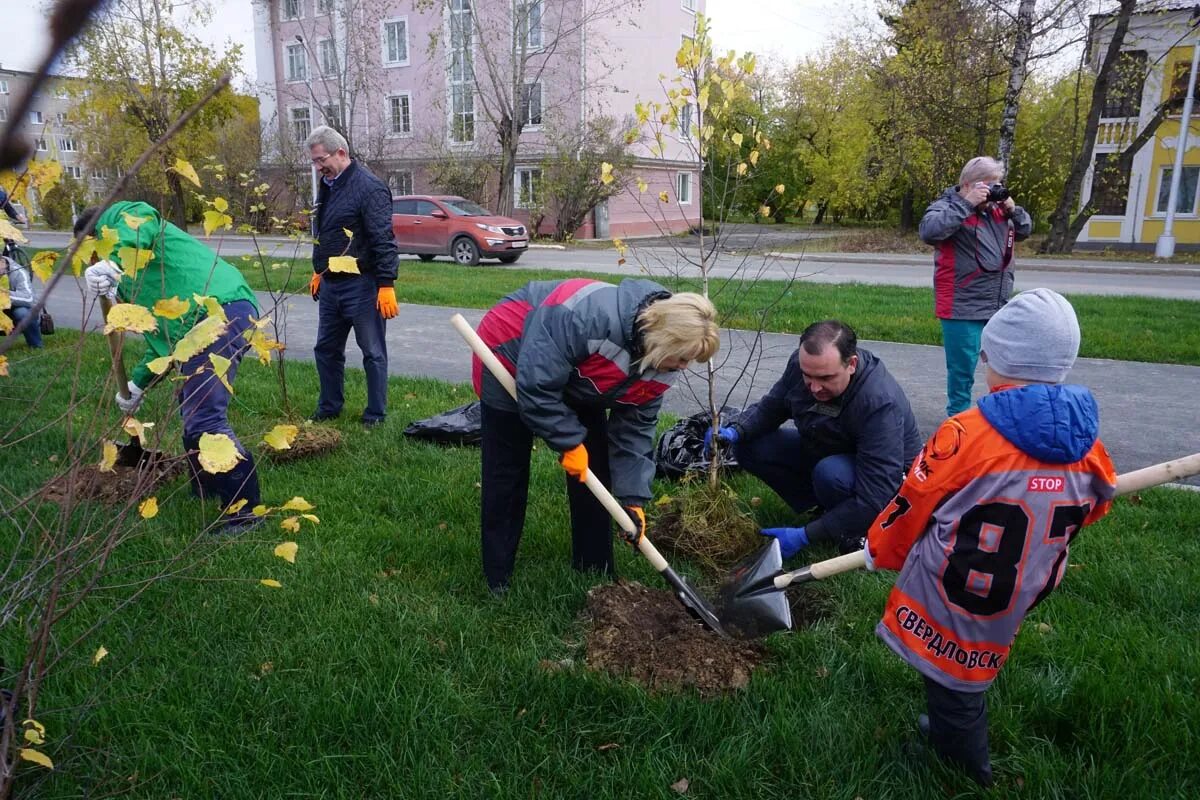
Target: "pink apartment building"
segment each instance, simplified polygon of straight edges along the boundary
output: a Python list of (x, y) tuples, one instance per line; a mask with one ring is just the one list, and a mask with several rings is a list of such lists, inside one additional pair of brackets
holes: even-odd
[[(602, 115), (616, 120), (623, 130), (631, 127), (637, 101), (666, 101), (663, 77), (676, 73), (675, 56), (683, 38), (691, 36), (697, 12), (703, 13), (703, 0), (317, 0), (254, 0), (258, 91), (264, 127), (278, 133), (270, 161), (305, 170), (300, 144), (315, 125), (330, 124), (348, 137), (353, 151), (398, 194), (435, 192), (428, 167), (433, 160), (450, 158), (461, 164), (498, 159), (497, 135), (488, 112), (495, 116), (495, 93), (511, 94), (514, 83), (495, 79), (513, 75), (513, 64), (522, 65), (524, 94), (512, 107), (526, 123), (520, 135), (514, 180), (514, 217), (527, 218), (524, 206), (536, 184), (550, 132), (576, 128)], [(668, 139), (661, 157), (636, 143), (634, 174), (650, 185), (644, 193), (634, 187), (605, 202), (576, 235), (580, 237), (632, 236), (681, 231), (699, 223), (701, 209), (694, 141), (691, 132)], [(666, 190), (667, 204), (657, 197)]]

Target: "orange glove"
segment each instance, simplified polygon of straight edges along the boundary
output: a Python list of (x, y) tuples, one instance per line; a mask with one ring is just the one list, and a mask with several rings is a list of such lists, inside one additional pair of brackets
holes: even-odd
[(560, 463), (566, 472), (570, 475), (577, 478), (580, 482), (584, 482), (588, 469), (588, 457), (586, 449), (582, 443), (563, 453), (560, 457)]
[(632, 533), (621, 528), (619, 532), (623, 538), (633, 546), (636, 547), (645, 534), (646, 526), (646, 521), (644, 511), (641, 506), (631, 505), (624, 505), (623, 508), (627, 513), (635, 525), (637, 530)]
[(310, 281), (309, 288), (311, 297), (314, 301), (318, 300), (322, 277), (320, 273), (314, 273)]
[(377, 301), (377, 308), (381, 315), (386, 320), (396, 317), (398, 313), (398, 306), (393, 286), (382, 286), (378, 288)]

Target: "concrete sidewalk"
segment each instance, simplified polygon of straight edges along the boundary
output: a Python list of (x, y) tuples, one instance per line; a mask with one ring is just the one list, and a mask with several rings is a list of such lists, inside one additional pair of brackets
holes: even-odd
[[(1092, 387), (1101, 408), (1101, 434), (1120, 473), (1200, 451), (1195, 398), (1200, 397), (1200, 367), (1079, 358), (1069, 380)], [(396, 375), (431, 377), (460, 384), (470, 381), (469, 352), (447, 322), (456, 311), (477, 325), (483, 310), (402, 304), (399, 317), (388, 323), (389, 373)], [(764, 394), (779, 376), (797, 345), (797, 335), (725, 330), (719, 361), (718, 396), (731, 405), (743, 406)], [(880, 357), (907, 392), (924, 435), (928, 435), (944, 419), (945, 373), (942, 348), (934, 346), (865, 341), (860, 344)], [(311, 362), (317, 324), (317, 305), (306, 296), (291, 296), (277, 312), (284, 319), (288, 358)], [(47, 305), (59, 327), (94, 330), (100, 326), (100, 311), (85, 312), (80, 285), (66, 279), (57, 286)], [(666, 409), (677, 414), (690, 414), (703, 407), (708, 388), (695, 372), (667, 394)], [(361, 355), (351, 337), (346, 353), (349, 365), (361, 364)], [(270, 297), (258, 293), (265, 312), (270, 312)], [(982, 369), (976, 379), (977, 394), (984, 389)], [(306, 409), (306, 399), (300, 398), (299, 409)], [(1200, 477), (1188, 481), (1200, 486)]]

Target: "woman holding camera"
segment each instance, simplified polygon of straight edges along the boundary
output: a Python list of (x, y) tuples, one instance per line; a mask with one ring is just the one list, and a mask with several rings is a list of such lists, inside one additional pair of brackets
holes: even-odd
[(1013, 201), (1003, 183), (1003, 165), (991, 157), (975, 157), (963, 167), (958, 186), (948, 188), (927, 209), (918, 229), (921, 240), (935, 247), (935, 315), (941, 320), (947, 377), (947, 417), (969, 409), (971, 398), (983, 327), (991, 316), (1008, 301), (1013, 285), (1013, 259), (1015, 242), (1027, 238), (1033, 229), (1030, 215)]

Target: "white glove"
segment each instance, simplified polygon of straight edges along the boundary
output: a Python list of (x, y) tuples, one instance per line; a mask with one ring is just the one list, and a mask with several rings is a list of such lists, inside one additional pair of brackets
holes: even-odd
[(83, 272), (89, 294), (96, 297), (107, 296), (111, 300), (116, 300), (116, 288), (123, 275), (122, 269), (113, 262), (104, 260), (90, 266)]
[(129, 397), (125, 398), (119, 391), (116, 395), (116, 403), (123, 413), (127, 415), (132, 415), (140, 405), (145, 391), (139, 387), (132, 381), (128, 381), (127, 388)]

